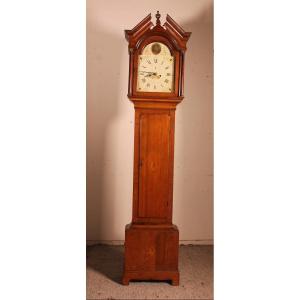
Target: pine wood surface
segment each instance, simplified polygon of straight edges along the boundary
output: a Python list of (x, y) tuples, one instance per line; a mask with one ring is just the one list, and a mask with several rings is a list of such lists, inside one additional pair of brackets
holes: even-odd
[[(160, 13), (156, 13), (156, 26), (152, 23), (150, 14), (131, 30), (125, 30), (125, 36), (128, 42), (129, 56), (129, 74), (128, 97), (133, 103), (135, 111), (133, 201), (132, 222), (125, 227), (125, 255), (123, 279), (123, 284), (128, 285), (130, 280), (171, 280), (173, 285), (179, 285), (178, 256), (179, 232), (176, 226), (172, 224), (173, 189), (174, 145), (175, 113), (176, 105), (183, 100), (184, 56), (186, 49), (186, 44), (191, 33), (185, 31), (167, 14), (165, 25), (160, 25)], [(164, 43), (169, 49), (175, 59), (174, 74), (174, 89), (171, 93), (153, 92), (140, 92), (136, 90), (137, 80), (138, 56), (146, 46), (154, 41)]]

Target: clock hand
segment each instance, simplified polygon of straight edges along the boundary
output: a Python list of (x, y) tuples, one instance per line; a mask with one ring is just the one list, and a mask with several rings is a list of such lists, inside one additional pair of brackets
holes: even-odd
[(150, 77), (158, 79), (161, 78), (162, 75), (158, 75), (157, 72), (142, 71), (138, 71), (141, 73), (139, 74), (147, 73), (147, 74), (143, 76), (145, 77)]
[(156, 76), (156, 73), (153, 73), (149, 74), (143, 76), (145, 77), (151, 77)]
[(148, 72), (145, 76), (144, 74), (144, 79), (145, 77), (156, 78), (160, 78), (161, 75), (157, 75), (157, 73), (153, 72)]
[(140, 73), (147, 73), (152, 74), (156, 74), (156, 72), (150, 72), (144, 71), (140, 71)]
[(161, 78), (161, 75), (157, 75), (157, 73), (151, 75), (152, 77), (157, 79)]

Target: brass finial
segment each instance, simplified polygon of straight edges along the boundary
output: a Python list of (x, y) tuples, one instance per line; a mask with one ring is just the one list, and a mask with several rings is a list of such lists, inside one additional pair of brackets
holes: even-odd
[(158, 10), (155, 16), (156, 16), (156, 25), (160, 25), (161, 24), (160, 19), (161, 15), (160, 14)]

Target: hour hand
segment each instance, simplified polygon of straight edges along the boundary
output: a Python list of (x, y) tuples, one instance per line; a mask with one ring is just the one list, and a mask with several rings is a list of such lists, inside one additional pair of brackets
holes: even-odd
[(142, 74), (146, 73), (145, 77), (149, 77), (153, 75), (156, 75), (156, 72), (141, 71), (140, 71), (140, 74)]
[(150, 75), (146, 75), (152, 78), (159, 79), (161, 78), (161, 75), (156, 74), (158, 73), (154, 73)]
[(151, 72), (150, 71), (148, 75), (147, 73), (144, 77), (152, 77), (157, 74), (152, 72)]

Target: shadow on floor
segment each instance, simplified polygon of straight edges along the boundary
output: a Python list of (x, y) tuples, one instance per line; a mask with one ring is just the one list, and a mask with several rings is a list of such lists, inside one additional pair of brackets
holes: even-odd
[(146, 281), (130, 282), (128, 286), (121, 285), (121, 280), (123, 269), (123, 262), (124, 246), (119, 246), (96, 245), (87, 247), (87, 299), (92, 299), (96, 300), (105, 299), (184, 299), (192, 299), (213, 300), (213, 246), (180, 246), (179, 253), (180, 286), (172, 286), (166, 282)]
[(98, 245), (94, 245), (92, 246), (87, 246), (87, 268), (91, 268), (100, 273), (109, 279), (119, 284), (121, 284), (122, 275), (123, 269), (124, 251), (123, 247), (119, 247), (106, 245), (101, 245), (101, 247)]

